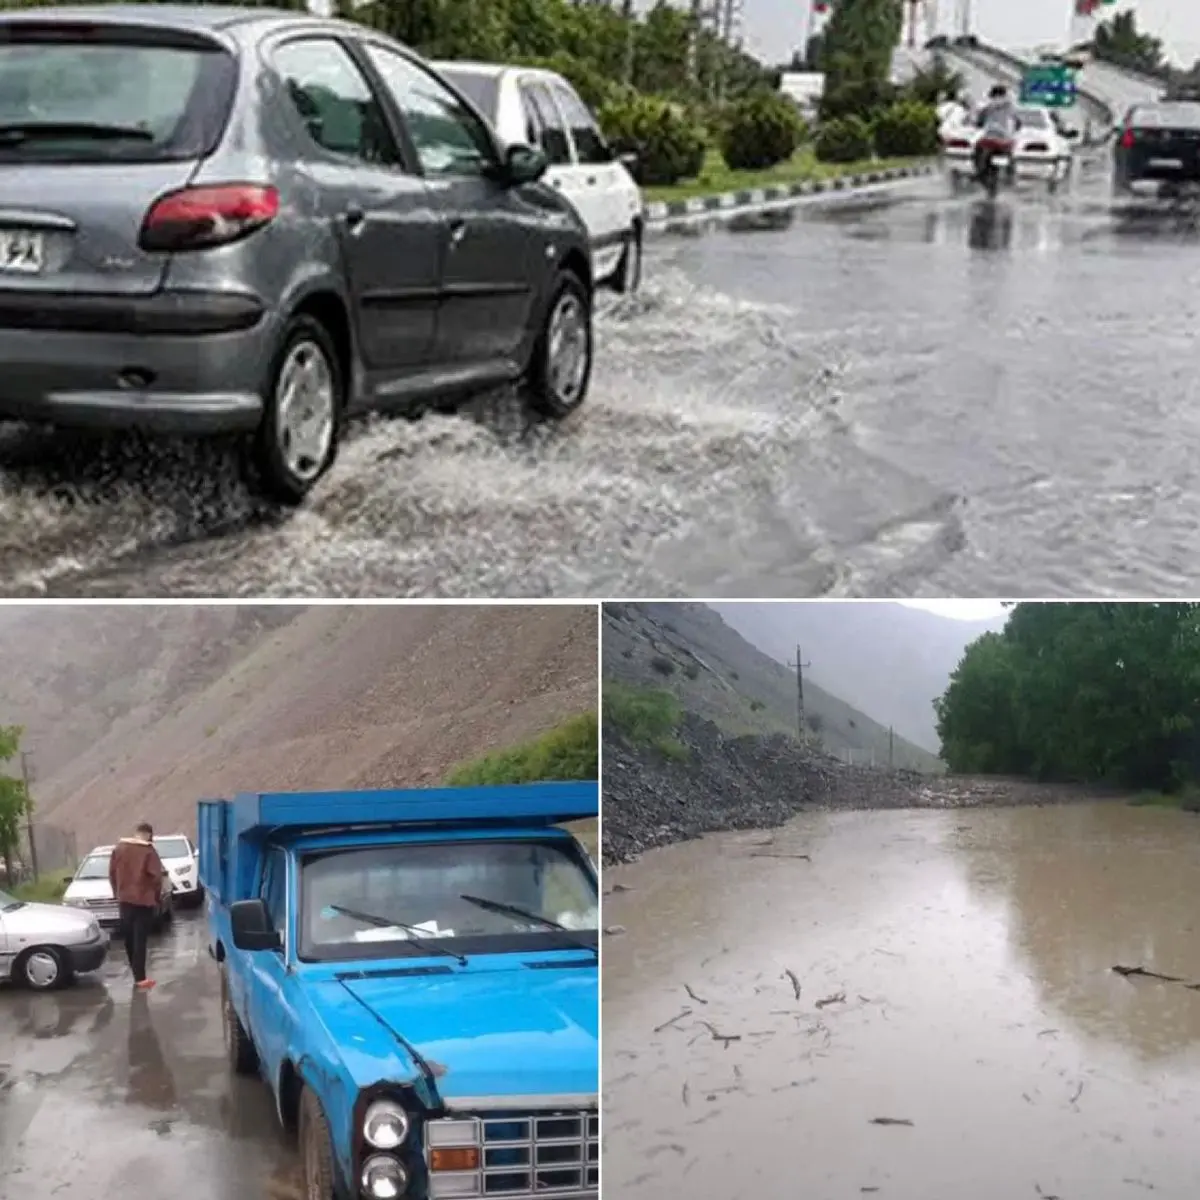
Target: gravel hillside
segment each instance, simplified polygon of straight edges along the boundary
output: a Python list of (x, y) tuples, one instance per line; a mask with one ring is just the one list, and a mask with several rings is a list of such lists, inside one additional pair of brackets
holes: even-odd
[(0, 620), (0, 665), (6, 673), (0, 723), (23, 723), (36, 766), (37, 820), (73, 832), (80, 849), (123, 832), (135, 818), (146, 816), (161, 830), (193, 830), (196, 799), (243, 790), (434, 784), (455, 764), (542, 733), (573, 714), (595, 709), (597, 690), (597, 617), (592, 607), (340, 607), (96, 607), (6, 610)]

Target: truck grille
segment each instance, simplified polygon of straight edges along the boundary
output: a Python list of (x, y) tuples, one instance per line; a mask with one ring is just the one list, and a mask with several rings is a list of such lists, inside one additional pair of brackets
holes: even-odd
[(475, 1171), (430, 1171), (430, 1200), (454, 1197), (493, 1197), (556, 1196), (585, 1198), (598, 1196), (599, 1150), (599, 1117), (594, 1111), (555, 1113), (517, 1113), (434, 1120), (426, 1124), (426, 1152), (435, 1148), (476, 1147), (480, 1152), (480, 1169)]

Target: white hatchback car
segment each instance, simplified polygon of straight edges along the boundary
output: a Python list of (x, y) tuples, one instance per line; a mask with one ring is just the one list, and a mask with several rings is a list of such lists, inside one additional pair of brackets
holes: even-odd
[(533, 68), (456, 61), (434, 63), (435, 69), (482, 113), (506, 144), (526, 144), (540, 148), (550, 162), (545, 179), (570, 200), (588, 228), (592, 245), (595, 283), (622, 292), (636, 291), (641, 276), (644, 205), (639, 187), (630, 172), (630, 158), (613, 153), (592, 114), (567, 80), (552, 72)]
[(33, 989), (46, 991), (65, 986), (78, 974), (99, 969), (108, 953), (109, 943), (94, 915), (61, 905), (26, 902), (0, 890), (0, 981), (9, 980)]

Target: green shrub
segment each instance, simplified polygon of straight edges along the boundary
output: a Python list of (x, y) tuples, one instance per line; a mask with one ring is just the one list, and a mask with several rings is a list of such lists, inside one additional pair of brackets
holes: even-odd
[(861, 118), (854, 115), (823, 122), (814, 143), (814, 151), (819, 161), (830, 163), (849, 163), (869, 158), (872, 150), (872, 139), (870, 126)]
[(667, 757), (686, 758), (687, 750), (674, 736), (684, 715), (680, 703), (671, 692), (660, 689), (634, 687), (614, 682), (605, 683), (603, 697), (603, 716), (606, 727), (617, 731), (634, 744), (656, 749)]
[(446, 782), (450, 786), (463, 786), (526, 783), (553, 780), (594, 780), (598, 778), (599, 766), (598, 748), (599, 738), (597, 714), (592, 712), (572, 717), (539, 737), (511, 748), (495, 752), (459, 765), (448, 774)]
[(931, 105), (912, 100), (893, 105), (877, 118), (874, 128), (874, 144), (876, 153), (882, 157), (901, 157), (936, 154), (938, 147), (938, 125), (936, 109)]
[(760, 170), (790, 159), (805, 137), (805, 125), (795, 106), (788, 98), (776, 93), (760, 92), (739, 101), (728, 111), (720, 131), (720, 149), (727, 165), (733, 170)]
[(609, 142), (618, 153), (633, 152), (638, 156), (634, 174), (640, 185), (667, 185), (698, 175), (703, 165), (706, 147), (703, 131), (693, 117), (681, 106), (655, 96), (625, 95), (608, 100), (600, 109), (599, 120)]

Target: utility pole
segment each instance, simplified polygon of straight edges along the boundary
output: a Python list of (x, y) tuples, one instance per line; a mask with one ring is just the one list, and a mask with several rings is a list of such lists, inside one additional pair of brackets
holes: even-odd
[(35, 834), (33, 820), (33, 810), (30, 787), (32, 775), (29, 764), (30, 750), (21, 750), (21, 756), (22, 775), (26, 801), (27, 834), (29, 843), (30, 861), (34, 883), (38, 881), (39, 875)]
[(621, 13), (624, 26), (625, 36), (623, 70), (623, 80), (626, 85), (632, 86), (634, 81), (635, 57), (636, 20), (634, 10), (633, 0), (623, 0)]
[(889, 771), (894, 770), (894, 729), (889, 725), (889, 750), (888, 761)]
[(803, 684), (803, 670), (812, 664), (802, 660), (801, 647), (797, 644), (795, 662), (787, 664), (796, 670), (797, 678), (797, 707), (798, 733), (799, 739), (803, 744), (806, 740), (805, 727), (805, 708)]

